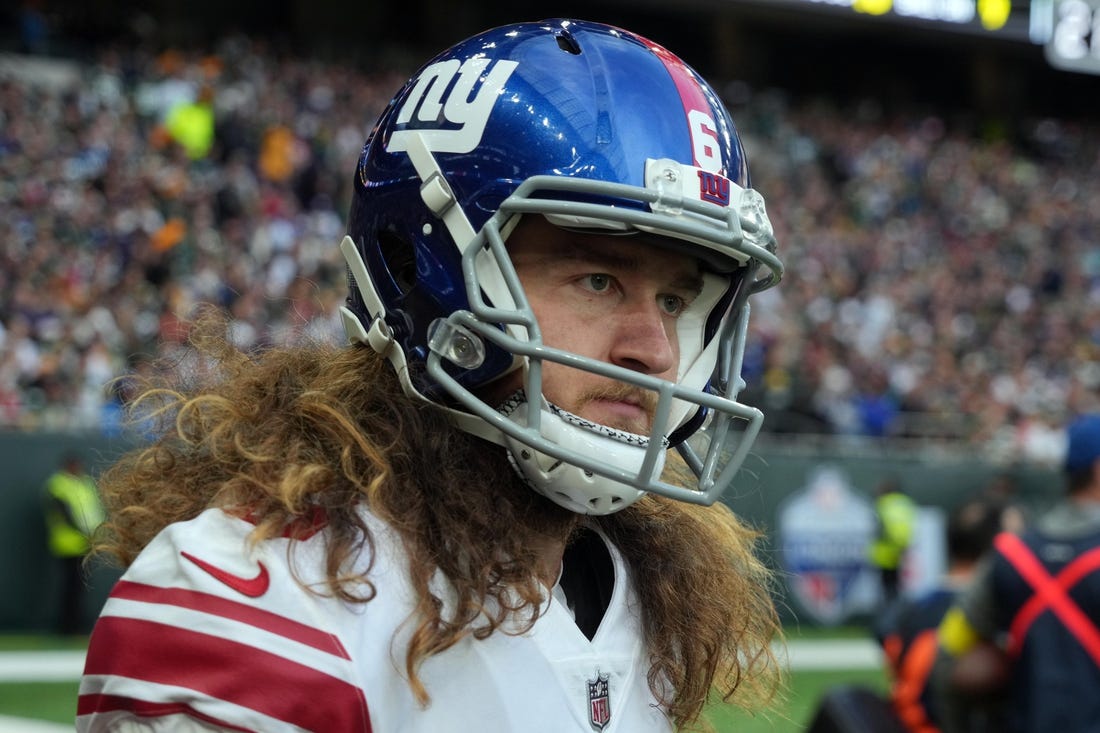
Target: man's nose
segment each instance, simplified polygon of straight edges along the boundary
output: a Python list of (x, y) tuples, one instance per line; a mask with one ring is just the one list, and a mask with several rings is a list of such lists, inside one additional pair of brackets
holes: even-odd
[(675, 336), (671, 329), (671, 322), (660, 310), (655, 301), (651, 300), (625, 309), (615, 326), (610, 356), (611, 363), (645, 374), (661, 375), (675, 368), (678, 360), (678, 350), (674, 342)]

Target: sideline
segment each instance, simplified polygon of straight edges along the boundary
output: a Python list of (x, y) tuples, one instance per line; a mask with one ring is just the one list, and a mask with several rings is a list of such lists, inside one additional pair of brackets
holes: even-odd
[[(882, 666), (882, 652), (872, 639), (821, 639), (817, 640), (793, 640), (788, 642), (785, 655), (782, 649), (777, 651), (780, 661), (786, 660), (792, 671), (811, 670), (839, 670), (872, 669)], [(84, 665), (85, 652), (81, 650), (59, 650), (51, 651), (0, 652), (0, 682), (39, 682), (74, 681), (79, 679)], [(1, 725), (0, 730), (8, 730)]]
[[(828, 670), (862, 670), (881, 669), (884, 663), (882, 650), (874, 640), (869, 638), (863, 639), (847, 639), (792, 640), (787, 643), (786, 659), (792, 671)], [(777, 654), (781, 662), (785, 659), (781, 649)]]
[[(74, 681), (79, 680), (83, 669), (86, 652), (82, 650), (51, 650), (47, 651), (18, 651), (0, 653), (0, 682), (41, 682)], [(0, 730), (7, 731), (6, 727), (0, 726)]]

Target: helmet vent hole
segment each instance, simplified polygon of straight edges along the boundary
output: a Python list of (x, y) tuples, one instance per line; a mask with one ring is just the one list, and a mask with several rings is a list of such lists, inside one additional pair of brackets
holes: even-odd
[(416, 268), (415, 257), (412, 246), (392, 232), (388, 231), (381, 231), (378, 235), (379, 249), (385, 261), (387, 269), (395, 284), (406, 295), (416, 283)]
[(561, 32), (556, 35), (556, 40), (560, 49), (574, 55), (579, 55), (582, 53), (578, 43), (572, 35), (566, 32)]

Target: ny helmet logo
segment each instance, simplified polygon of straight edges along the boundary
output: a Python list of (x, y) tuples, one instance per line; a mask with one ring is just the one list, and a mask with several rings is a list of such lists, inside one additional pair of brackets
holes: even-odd
[(408, 137), (417, 133), (422, 134), (429, 151), (449, 153), (469, 153), (480, 144), (492, 109), (505, 84), (519, 63), (509, 60), (492, 61), (483, 57), (475, 57), (460, 63), (456, 58), (438, 62), (424, 68), (397, 113), (395, 129), (386, 145), (387, 152), (408, 151)]
[(589, 721), (594, 730), (601, 731), (610, 723), (609, 684), (609, 675), (600, 675), (597, 669), (596, 679), (587, 681), (589, 706)]
[(721, 175), (702, 170), (698, 170), (700, 190), (699, 191), (701, 200), (728, 207), (730, 203), (730, 180)]

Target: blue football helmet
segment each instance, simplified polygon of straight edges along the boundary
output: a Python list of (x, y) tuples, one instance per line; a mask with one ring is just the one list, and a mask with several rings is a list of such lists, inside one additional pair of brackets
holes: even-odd
[[(505, 447), (515, 467), (534, 489), (577, 513), (604, 514), (622, 509), (648, 491), (699, 504), (712, 504), (732, 480), (761, 426), (762, 413), (737, 401), (751, 294), (778, 283), (783, 271), (761, 195), (751, 189), (744, 152), (733, 123), (713, 89), (679, 58), (655, 43), (618, 28), (574, 20), (550, 20), (496, 28), (466, 40), (433, 58), (397, 93), (374, 127), (358, 163), (347, 234), (341, 247), (349, 266), (349, 297), (342, 313), (349, 339), (369, 345), (392, 363), (406, 392), (448, 410), (460, 428)], [(628, 236), (638, 233), (698, 258), (704, 270), (704, 291), (678, 320), (680, 363), (675, 383), (547, 346), (509, 259), (506, 240), (521, 216), (541, 216), (560, 227)], [(650, 436), (640, 436), (585, 421), (543, 398), (541, 365), (548, 360), (652, 390), (658, 398)], [(479, 398), (487, 384), (520, 369), (525, 388), (500, 406)], [(687, 487), (661, 479), (668, 448), (676, 447), (696, 475)]]

